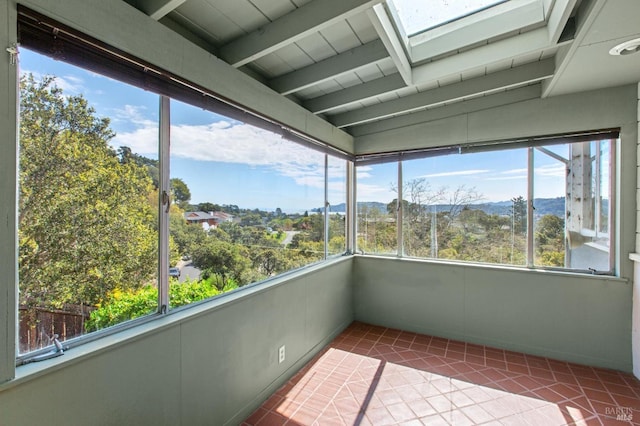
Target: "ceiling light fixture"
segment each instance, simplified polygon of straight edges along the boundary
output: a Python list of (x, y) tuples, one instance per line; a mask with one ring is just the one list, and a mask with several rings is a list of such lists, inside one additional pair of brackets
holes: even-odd
[(617, 45), (610, 50), (608, 54), (616, 56), (623, 55), (627, 55), (635, 53), (640, 51), (640, 38), (636, 38)]

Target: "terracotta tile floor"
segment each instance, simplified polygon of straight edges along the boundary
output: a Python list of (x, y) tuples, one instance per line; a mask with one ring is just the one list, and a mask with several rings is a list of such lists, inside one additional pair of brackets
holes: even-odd
[(359, 323), (353, 323), (307, 365), (273, 395), (245, 421), (243, 425), (466, 425), (562, 425), (566, 424), (607, 425), (640, 424), (640, 382), (631, 375), (615, 371), (590, 367), (498, 349)]

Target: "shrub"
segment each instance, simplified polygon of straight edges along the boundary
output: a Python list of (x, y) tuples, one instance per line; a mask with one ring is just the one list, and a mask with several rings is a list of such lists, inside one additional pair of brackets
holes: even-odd
[[(128, 291), (116, 290), (110, 293), (104, 302), (99, 305), (97, 309), (93, 311), (85, 324), (86, 331), (90, 332), (109, 327), (125, 321), (137, 318), (152, 313), (157, 310), (158, 292), (156, 286), (146, 286), (140, 289)], [(187, 281), (182, 284), (173, 279), (169, 288), (170, 307), (174, 308), (209, 298), (221, 293), (212, 283), (214, 276), (209, 279), (198, 281)], [(232, 285), (223, 290), (227, 291), (236, 288)]]

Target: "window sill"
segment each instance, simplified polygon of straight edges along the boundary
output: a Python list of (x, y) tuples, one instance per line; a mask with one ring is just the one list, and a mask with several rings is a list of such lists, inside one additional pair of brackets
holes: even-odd
[[(405, 262), (412, 262), (436, 265), (447, 265), (474, 269), (495, 270), (496, 272), (503, 271), (517, 272), (529, 274), (536, 274), (548, 276), (560, 276), (589, 279), (595, 279), (621, 283), (628, 283), (629, 279), (612, 275), (605, 275), (593, 274), (568, 270), (564, 271), (539, 268), (528, 268), (524, 266), (517, 266), (466, 262), (451, 260), (404, 257), (368, 254), (356, 254), (357, 257), (386, 259), (389, 260), (395, 260)], [(640, 261), (640, 255), (637, 255), (639, 263)]]

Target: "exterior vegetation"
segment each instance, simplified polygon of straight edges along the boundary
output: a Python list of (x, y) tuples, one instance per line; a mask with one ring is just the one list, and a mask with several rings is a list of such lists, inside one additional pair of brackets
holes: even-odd
[[(502, 213), (487, 213), (488, 205), (479, 203), (483, 196), (474, 189), (463, 186), (454, 189), (444, 188), (433, 190), (427, 181), (421, 178), (405, 182), (403, 206), (403, 254), (413, 257), (446, 259), (501, 264), (526, 265), (526, 251), (527, 215), (526, 201), (522, 196), (514, 197)], [(392, 200), (386, 207), (386, 211), (369, 204), (359, 204), (358, 215), (358, 248), (367, 253), (397, 253), (397, 200)], [(547, 214), (536, 218), (535, 228), (536, 266), (564, 266), (565, 258), (564, 233), (564, 219), (554, 214)]]
[[(114, 136), (107, 118), (100, 118), (82, 96), (65, 96), (50, 76), (38, 81), (29, 75), (21, 79), (19, 233), (20, 306), (23, 322), (36, 329), (38, 310), (78, 313), (86, 320), (82, 332), (90, 332), (157, 311), (158, 276), (158, 161), (132, 152), (128, 147), (112, 148), (110, 142)], [(174, 265), (186, 258), (202, 272), (198, 281), (172, 279), (170, 286), (170, 307), (183, 306), (318, 261), (324, 257), (324, 235), (325, 219), (321, 212), (287, 214), (279, 208), (272, 212), (211, 203), (190, 204), (191, 195), (187, 184), (178, 177), (171, 180), (173, 202), (170, 209), (170, 264)], [(523, 265), (526, 258), (526, 201), (521, 197), (514, 198), (504, 213), (488, 213), (478, 202), (483, 198), (474, 188), (432, 189), (425, 179), (416, 179), (405, 183), (402, 200), (404, 252), (407, 256)], [(360, 203), (358, 215), (358, 246), (364, 252), (397, 253), (397, 199), (382, 208)], [(537, 218), (535, 230), (536, 265), (564, 266), (564, 221), (560, 216), (548, 214)], [(328, 253), (337, 255), (345, 250), (345, 215), (333, 214), (329, 218)], [(234, 217), (206, 230), (200, 225), (186, 223), (185, 211), (224, 212)]]
[[(84, 326), (86, 333), (157, 311), (158, 232), (158, 161), (132, 152), (128, 147), (112, 148), (110, 142), (114, 135), (107, 118), (100, 118), (82, 96), (67, 96), (55, 86), (53, 76), (37, 80), (28, 75), (21, 79), (20, 130), (19, 260), (21, 314), (32, 329), (38, 326), (37, 311), (74, 312), (84, 316), (88, 309), (91, 313)], [(271, 212), (210, 203), (191, 205), (189, 188), (180, 178), (172, 178), (171, 182), (173, 203), (170, 209), (170, 263), (175, 266), (182, 258), (190, 259), (193, 266), (201, 270), (201, 280), (194, 282), (173, 280), (170, 286), (170, 305), (177, 307), (213, 296), (319, 260), (324, 257), (324, 217), (320, 214), (287, 214), (280, 209)], [(233, 221), (205, 231), (201, 226), (188, 224), (184, 216), (185, 211), (222, 211), (233, 215)], [(330, 253), (342, 253), (344, 249), (344, 216), (332, 215), (330, 219)]]

